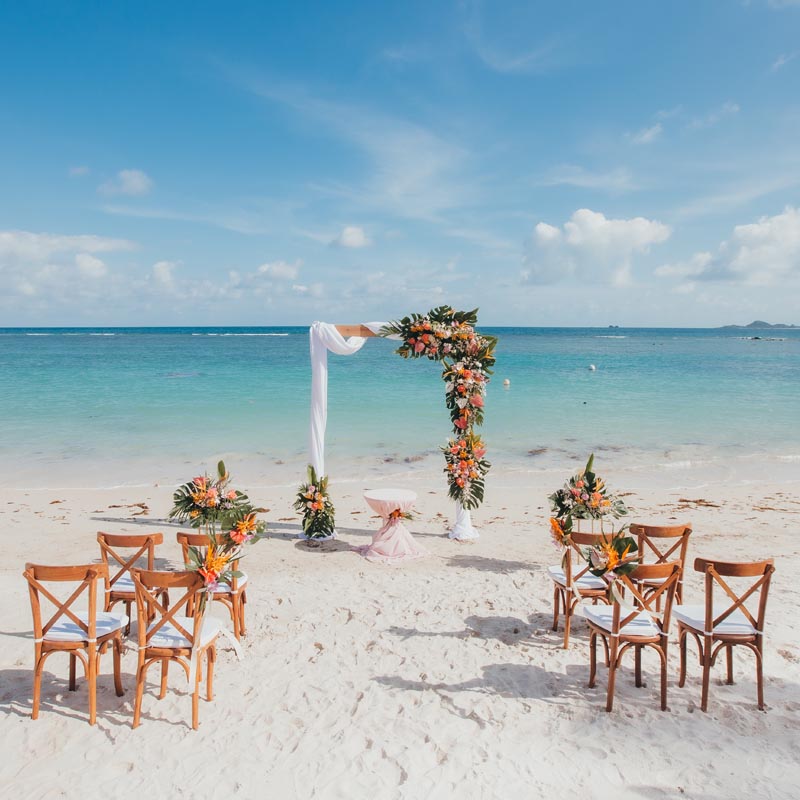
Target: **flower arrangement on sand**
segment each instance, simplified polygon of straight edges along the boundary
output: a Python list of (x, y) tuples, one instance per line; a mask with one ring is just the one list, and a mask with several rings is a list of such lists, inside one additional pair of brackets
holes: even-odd
[(173, 506), (168, 519), (188, 523), (193, 528), (202, 529), (208, 538), (208, 545), (204, 548), (190, 547), (188, 568), (199, 573), (203, 577), (207, 592), (212, 593), (219, 588), (220, 583), (230, 584), (234, 577), (240, 576), (232, 570), (232, 565), (242, 557), (244, 545), (254, 544), (266, 534), (266, 522), (257, 519), (257, 515), (267, 510), (253, 505), (245, 493), (230, 486), (230, 477), (223, 462), (219, 461), (217, 469), (217, 476), (213, 478), (206, 474), (194, 478), (177, 489), (173, 496)]
[(473, 428), (482, 424), (486, 390), (495, 360), (496, 337), (480, 335), (474, 328), (477, 321), (477, 309), (470, 311), (456, 311), (447, 305), (430, 310), (427, 314), (414, 314), (383, 327), (382, 334), (399, 336), (402, 342), (396, 352), (404, 358), (425, 358), (443, 363), (442, 377), (445, 383), (445, 399), (453, 427), (453, 435), (442, 449), (446, 461), (444, 471), (448, 480), (449, 496), (466, 509), (476, 508), (484, 500), (484, 479), (490, 468), (490, 462), (484, 458), (486, 449), (480, 437), (473, 432)]
[(333, 504), (328, 493), (328, 477), (318, 477), (313, 467), (309, 465), (307, 475), (308, 481), (300, 486), (293, 507), (303, 515), (303, 532), (309, 538), (321, 538), (329, 536), (335, 531), (335, 512)]
[(571, 477), (564, 486), (549, 496), (550, 507), (555, 518), (563, 526), (568, 518), (571, 526), (573, 520), (597, 520), (601, 522), (610, 518), (617, 519), (628, 514), (628, 509), (622, 499), (610, 493), (604, 481), (593, 470), (594, 454), (591, 454), (583, 470)]

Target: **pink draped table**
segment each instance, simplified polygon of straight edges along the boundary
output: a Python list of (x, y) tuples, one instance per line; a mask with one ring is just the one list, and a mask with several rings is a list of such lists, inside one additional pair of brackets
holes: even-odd
[(374, 536), (370, 545), (360, 548), (360, 553), (370, 561), (393, 564), (422, 557), (427, 554), (426, 550), (416, 544), (411, 534), (404, 524), (401, 514), (409, 512), (416, 499), (416, 493), (410, 490), (398, 489), (366, 490), (363, 496), (370, 507), (382, 517), (384, 524)]

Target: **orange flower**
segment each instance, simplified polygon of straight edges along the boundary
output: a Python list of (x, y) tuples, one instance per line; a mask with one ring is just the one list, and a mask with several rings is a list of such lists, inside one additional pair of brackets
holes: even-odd
[(559, 522), (556, 518), (550, 518), (551, 533), (553, 540), (556, 544), (562, 544), (564, 539), (565, 533), (562, 527)]

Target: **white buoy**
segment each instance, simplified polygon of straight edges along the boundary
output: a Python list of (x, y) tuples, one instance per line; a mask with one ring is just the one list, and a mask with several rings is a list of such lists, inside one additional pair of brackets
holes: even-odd
[(596, 371), (596, 367), (594, 364), (590, 364), (588, 367), (589, 371)]
[(505, 387), (509, 387), (510, 385), (510, 380), (508, 379), (504, 379), (503, 382), (503, 386)]

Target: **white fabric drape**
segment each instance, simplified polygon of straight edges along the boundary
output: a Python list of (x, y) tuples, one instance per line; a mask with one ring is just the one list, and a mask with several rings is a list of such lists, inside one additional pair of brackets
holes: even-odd
[(474, 529), (471, 519), (471, 512), (463, 508), (460, 503), (456, 503), (456, 520), (454, 525), (449, 532), (449, 538), (461, 540), (467, 540), (480, 538), (478, 532)]
[[(310, 328), (310, 349), (312, 370), (311, 408), (309, 442), (309, 461), (319, 477), (325, 476), (325, 434), (327, 419), (327, 398), (328, 378), (327, 355), (329, 350), (338, 355), (351, 355), (359, 351), (366, 341), (364, 337), (350, 337), (346, 341), (333, 324), (315, 321)], [(361, 323), (375, 334), (388, 323), (382, 322)]]

